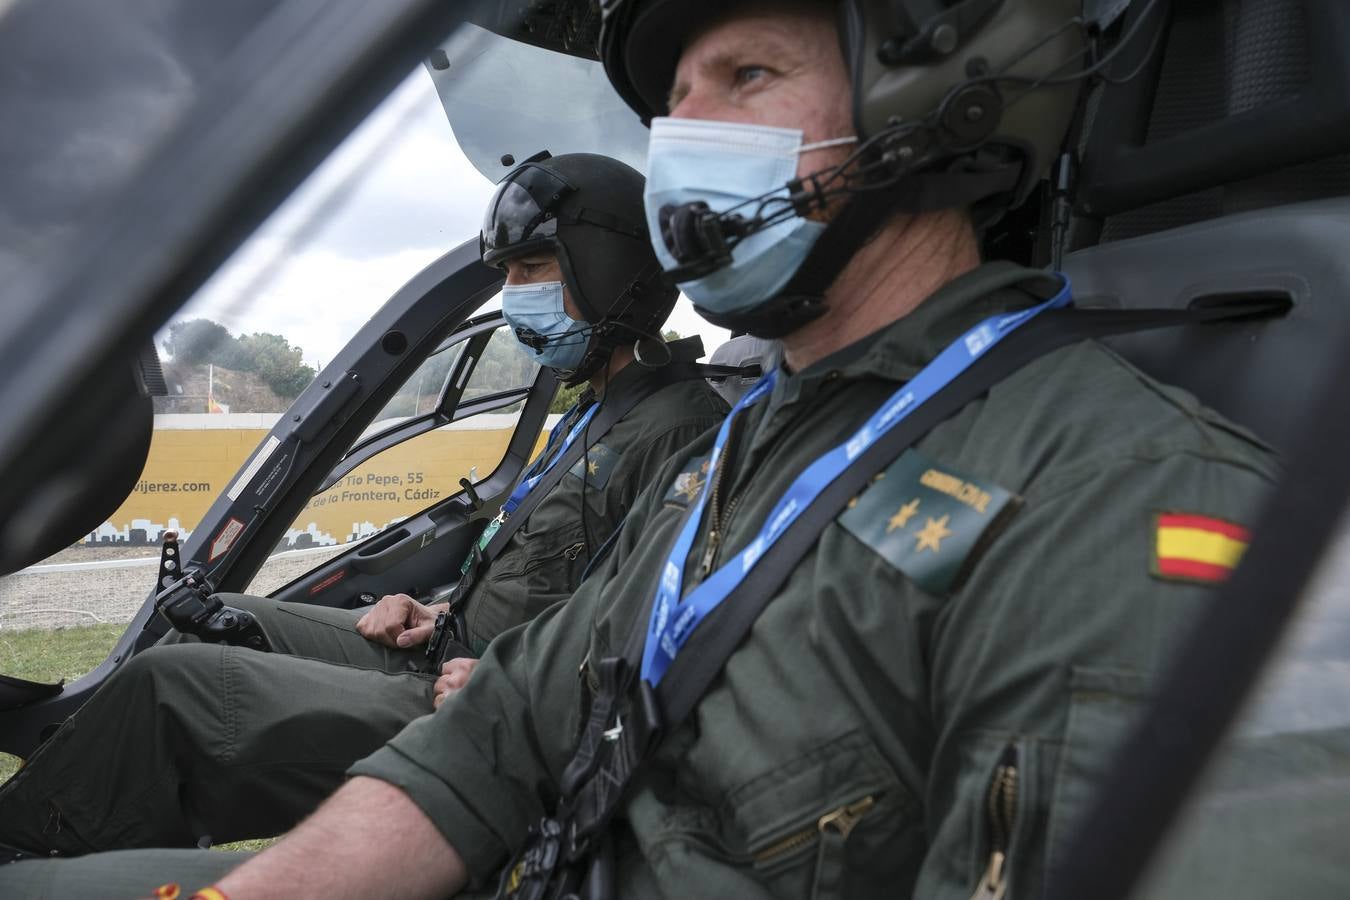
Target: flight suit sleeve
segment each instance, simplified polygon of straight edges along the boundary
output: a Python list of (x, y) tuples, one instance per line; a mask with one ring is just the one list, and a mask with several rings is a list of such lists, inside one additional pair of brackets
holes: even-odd
[[(448, 699), (435, 713), (415, 720), (385, 746), (349, 769), (349, 774), (379, 778), (403, 789), (465, 860), (474, 884), (483, 885), (524, 841), (529, 828), (556, 805), (558, 780), (574, 751), (580, 724), (581, 663), (588, 653), (611, 653), (606, 629), (596, 629), (597, 617), (627, 597), (630, 615), (644, 607), (624, 581), (636, 583), (631, 572), (619, 573), (642, 534), (646, 518), (660, 506), (660, 491), (652, 489), (643, 494), (612, 545), (570, 600), (555, 604), (530, 623), (507, 631), (493, 641), (465, 688)], [(672, 460), (658, 480), (668, 476), (679, 461)]]
[[(1244, 533), (1273, 482), (1272, 468), (1242, 457), (1218, 459), (1190, 449), (1159, 459), (1131, 457), (1101, 464), (1097, 471), (1070, 483), (1051, 474), (1027, 492), (1023, 506), (937, 616), (929, 647), (931, 713), (938, 728), (928, 781), (928, 829), (932, 837), (914, 896), (965, 899), (991, 868), (996, 851), (1006, 855), (1007, 896), (1039, 896), (1048, 873), (1062, 862), (1075, 828), (1110, 767), (1114, 752), (1139, 718), (1173, 653), (1240, 552)], [(1162, 530), (1178, 522), (1195, 526), (1187, 541), (1171, 541)], [(1219, 567), (1208, 570), (1171, 564), (1187, 555)]]
[(413, 721), (384, 747), (354, 765), (348, 774), (376, 777), (403, 789), (463, 857), (476, 884), (493, 874), (555, 799), (552, 786), (569, 758), (578, 715), (578, 666), (586, 652), (592, 614), (600, 591), (583, 587), (569, 602), (556, 604), (528, 625), (509, 630), (493, 641), (466, 686), (432, 714)]

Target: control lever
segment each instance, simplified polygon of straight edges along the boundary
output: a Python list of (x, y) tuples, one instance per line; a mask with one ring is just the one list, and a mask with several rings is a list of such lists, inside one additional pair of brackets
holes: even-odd
[(251, 613), (224, 605), (214, 592), (214, 587), (198, 567), (185, 572), (182, 577), (168, 585), (156, 598), (156, 608), (180, 632), (194, 635), (206, 642), (231, 644), (262, 651), (270, 651), (270, 645), (258, 621)]

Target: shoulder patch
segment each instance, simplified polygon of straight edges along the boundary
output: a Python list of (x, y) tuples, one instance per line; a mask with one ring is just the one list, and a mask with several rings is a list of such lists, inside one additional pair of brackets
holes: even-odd
[(588, 486), (601, 489), (605, 487), (622, 454), (600, 442), (591, 447), (569, 470), (570, 474), (580, 478), (585, 474), (585, 481)]
[(697, 499), (705, 484), (709, 467), (708, 454), (691, 457), (686, 463), (674, 480), (664, 496), (663, 504), (684, 508)]
[(996, 485), (970, 478), (912, 449), (905, 452), (849, 503), (849, 508), (838, 517), (839, 524), (929, 593), (945, 597), (958, 587), (975, 560), (1009, 520), (1022, 501), (1020, 497)]
[(1156, 512), (1153, 517), (1151, 574), (1164, 580), (1211, 584), (1224, 581), (1239, 562), (1250, 540), (1250, 533), (1245, 527), (1217, 518), (1182, 512)]

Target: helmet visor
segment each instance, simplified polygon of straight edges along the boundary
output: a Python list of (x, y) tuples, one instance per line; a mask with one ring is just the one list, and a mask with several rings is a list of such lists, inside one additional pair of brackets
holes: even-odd
[(526, 166), (504, 179), (487, 208), (481, 232), (481, 245), (484, 261), (490, 264), (544, 243), (556, 236), (558, 224), (557, 215), (559, 203), (574, 188), (553, 173), (536, 166)]

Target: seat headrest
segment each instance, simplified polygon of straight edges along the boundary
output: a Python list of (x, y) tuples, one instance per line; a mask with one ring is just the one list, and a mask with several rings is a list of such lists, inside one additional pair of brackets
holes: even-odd
[[(710, 364), (744, 368), (757, 365), (763, 370), (776, 361), (779, 350), (779, 342), (754, 337), (750, 335), (740, 335), (729, 340), (718, 347), (709, 360)], [(730, 405), (734, 405), (756, 380), (756, 377), (731, 376), (710, 378), (709, 383)]]
[(1112, 338), (1108, 343), (1139, 368), (1166, 383), (1181, 387), (1277, 448), (1285, 447), (1302, 411), (1302, 401), (1315, 386), (1322, 367), (1350, 322), (1350, 198), (1340, 198), (1241, 214), (1078, 251), (1066, 257), (1064, 269), (1072, 281), (1075, 300), (1082, 307), (1183, 308), (1197, 301), (1258, 293), (1283, 295), (1293, 303), (1289, 314), (1279, 320), (1185, 327)]

